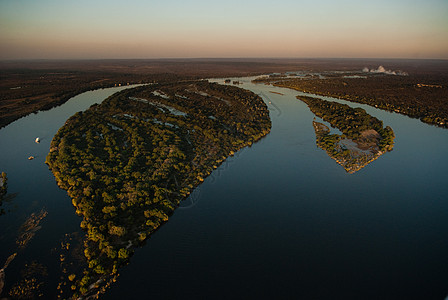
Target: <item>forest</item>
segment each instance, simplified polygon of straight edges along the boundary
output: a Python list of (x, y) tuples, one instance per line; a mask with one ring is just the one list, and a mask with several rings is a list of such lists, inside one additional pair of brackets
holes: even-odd
[(86, 232), (84, 246), (85, 266), (67, 266), (67, 284), (60, 285), (61, 293), (74, 297), (99, 295), (117, 278), (119, 268), (128, 263), (136, 247), (142, 245), (149, 236), (166, 221), (183, 199), (229, 156), (244, 147), (249, 146), (270, 132), (271, 124), (267, 107), (260, 97), (251, 92), (232, 86), (225, 86), (203, 81), (182, 81), (180, 82), (148, 85), (122, 91), (108, 98), (101, 104), (72, 116), (54, 137), (46, 162), (53, 173), (59, 186), (67, 191), (78, 214), (83, 217), (81, 226)]
[(347, 105), (311, 97), (301, 96), (297, 96), (298, 99), (306, 103), (313, 113), (324, 121), (329, 123), (334, 127), (340, 130), (343, 134), (331, 134), (329, 128), (325, 125), (319, 122), (313, 121), (313, 126), (316, 133), (316, 144), (321, 148), (326, 151), (328, 155), (334, 159), (345, 168), (347, 172), (351, 173), (356, 172), (381, 155), (393, 149), (395, 134), (390, 126), (383, 127), (383, 122), (368, 114), (361, 108), (352, 108)]

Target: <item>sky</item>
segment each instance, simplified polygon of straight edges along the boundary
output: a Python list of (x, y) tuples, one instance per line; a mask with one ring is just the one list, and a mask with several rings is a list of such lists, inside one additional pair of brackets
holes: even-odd
[(0, 0), (0, 59), (88, 59), (143, 58), (244, 58), (248, 57), (326, 58), (431, 58), (448, 59), (448, 0), (279, 0), (273, 1), (257, 0), (129, 0), (125, 1), (107, 0)]

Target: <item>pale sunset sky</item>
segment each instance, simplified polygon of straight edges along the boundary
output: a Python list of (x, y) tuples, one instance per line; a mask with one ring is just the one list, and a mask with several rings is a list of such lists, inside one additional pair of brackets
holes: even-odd
[(437, 58), (448, 59), (448, 0), (280, 0), (274, 1), (254, 0), (131, 0), (127, 1), (103, 0), (99, 1), (89, 0), (0, 0), (0, 59), (93, 59), (126, 58), (210, 58), (278, 57), (317, 58), (325, 57), (388, 58)]

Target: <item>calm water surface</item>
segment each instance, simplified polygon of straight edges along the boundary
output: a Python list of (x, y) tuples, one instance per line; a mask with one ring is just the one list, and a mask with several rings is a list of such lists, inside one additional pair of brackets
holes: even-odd
[[(198, 188), (193, 198), (186, 201), (185, 208), (178, 208), (169, 222), (153, 235), (144, 248), (137, 250), (132, 263), (123, 269), (118, 284), (112, 288), (106, 299), (151, 297), (171, 299), (197, 298), (202, 299), (276, 299), (280, 298), (327, 299), (367, 299), (443, 299), (448, 293), (448, 184), (446, 174), (448, 166), (448, 131), (423, 124), (417, 120), (362, 105), (339, 101), (355, 107), (361, 107), (394, 129), (396, 136), (394, 149), (359, 172), (350, 175), (315, 144), (315, 136), (312, 124), (313, 116), (305, 104), (294, 98), (300, 92), (269, 86), (252, 84), (245, 78), (243, 87), (262, 95), (268, 105), (273, 124), (271, 133), (261, 141), (230, 158)], [(282, 92), (284, 96), (270, 93), (270, 91)]]
[[(417, 120), (358, 104), (347, 103), (355, 107), (361, 107), (393, 128), (396, 136), (394, 149), (355, 174), (349, 174), (316, 145), (311, 113), (305, 104), (294, 98), (299, 92), (270, 86), (250, 84), (250, 79), (244, 79), (243, 87), (262, 95), (268, 105), (273, 124), (271, 134), (249, 148), (243, 149), (213, 172), (175, 212), (168, 222), (149, 239), (144, 247), (137, 250), (129, 265), (123, 268), (118, 281), (104, 299), (144, 299), (152, 297), (166, 299), (276, 299), (281, 298), (326, 299), (330, 298), (367, 299), (444, 299), (448, 293), (448, 184), (446, 175), (448, 166), (448, 131), (424, 124)], [(57, 248), (64, 233), (79, 231), (80, 218), (76, 216), (66, 193), (58, 188), (44, 161), (53, 135), (76, 110), (71, 111), (65, 106), (93, 98), (101, 100), (116, 90), (104, 90), (82, 94), (60, 108), (21, 119), (0, 131), (1, 169), (9, 173), (9, 192), (19, 194), (8, 206), (11, 211), (0, 218), (0, 244), (0, 259), (6, 259), (13, 248), (13, 237), (26, 215), (44, 206), (50, 211), (41, 229), (25, 251), (8, 267), (7, 276), (15, 277), (19, 264), (36, 258), (44, 261), (53, 254), (47, 249)], [(43, 138), (40, 144), (33, 143), (36, 136)], [(35, 160), (27, 161), (29, 155), (37, 156)], [(274, 94), (269, 91), (281, 92), (285, 95)], [(90, 104), (77, 110), (86, 109)]]

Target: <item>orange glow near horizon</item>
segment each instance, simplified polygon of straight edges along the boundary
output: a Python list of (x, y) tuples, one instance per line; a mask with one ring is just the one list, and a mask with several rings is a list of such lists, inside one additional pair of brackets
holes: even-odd
[[(400, 6), (379, 2), (376, 15), (374, 6), (347, 0), (340, 3), (340, 7), (325, 1), (329, 6), (325, 9), (309, 3), (300, 5), (290, 1), (285, 1), (292, 9), (285, 9), (281, 4), (251, 7), (246, 4), (231, 8), (233, 0), (226, 5), (207, 4), (197, 1), (190, 5), (182, 4), (185, 11), (170, 9), (169, 4), (158, 4), (156, 13), (152, 7), (142, 3), (128, 10), (119, 5), (91, 6), (86, 12), (77, 7), (66, 7), (62, 4), (45, 7), (48, 0), (42, 1), (41, 6), (28, 2), (29, 7), (22, 7), (1, 0), (0, 24), (3, 29), (0, 35), (0, 59), (65, 58), (139, 58), (254, 57), (360, 57), (407, 58), (435, 58), (448, 59), (448, 22), (444, 18), (444, 11), (448, 11), (448, 4), (437, 0), (428, 1), (428, 6), (404, 9)], [(422, 15), (426, 11), (435, 15)], [(368, 7), (374, 11), (365, 11)], [(353, 11), (342, 11), (349, 8)]]

